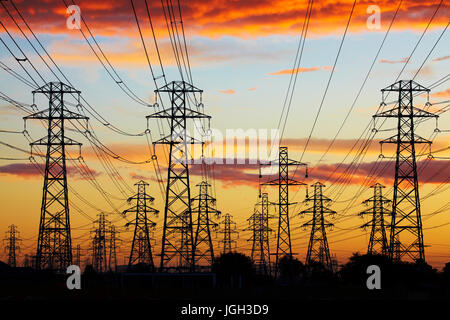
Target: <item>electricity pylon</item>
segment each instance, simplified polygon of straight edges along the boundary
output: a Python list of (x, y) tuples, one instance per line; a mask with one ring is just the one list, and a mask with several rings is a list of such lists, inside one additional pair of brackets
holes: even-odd
[(370, 188), (374, 188), (374, 196), (364, 201), (363, 203), (372, 207), (359, 213), (360, 216), (371, 215), (371, 220), (364, 224), (362, 228), (366, 229), (367, 227), (371, 227), (371, 231), (367, 254), (373, 254), (388, 255), (388, 244), (386, 234), (386, 229), (385, 216), (390, 215), (390, 211), (386, 207), (391, 201), (383, 196), (382, 189), (385, 187), (379, 183), (377, 183)]
[(222, 254), (229, 253), (233, 252), (232, 251), (233, 243), (235, 246), (236, 242), (237, 241), (233, 239), (236, 234), (238, 238), (238, 232), (236, 229), (236, 224), (231, 218), (233, 217), (229, 214), (225, 214), (224, 217), (223, 222), (222, 220), (219, 224), (219, 228), (218, 233), (222, 233), (224, 234), (223, 239), (219, 242), (223, 243), (223, 247)]
[(93, 234), (92, 243), (92, 265), (94, 269), (98, 272), (107, 272), (107, 249), (106, 247), (107, 239), (106, 235), (107, 231), (107, 224), (109, 224), (104, 213), (100, 213), (98, 216), (98, 220), (94, 221), (95, 229), (91, 233)]
[(394, 188), (392, 207), (392, 216), (390, 230), (389, 258), (399, 260), (406, 257), (414, 261), (425, 259), (421, 213), (416, 158), (416, 144), (431, 144), (431, 142), (415, 134), (415, 119), (437, 118), (437, 115), (415, 107), (413, 103), (413, 94), (419, 94), (423, 92), (429, 94), (430, 89), (424, 87), (411, 80), (401, 80), (381, 90), (384, 104), (384, 92), (398, 92), (398, 104), (390, 110), (379, 112), (372, 117), (377, 118), (395, 118), (397, 122), (397, 133), (393, 136), (384, 140), (380, 141), (381, 145), (387, 143), (396, 145), (396, 154)]
[(278, 186), (279, 192), (279, 199), (278, 206), (279, 210), (276, 254), (275, 269), (275, 277), (278, 273), (278, 264), (280, 259), (284, 256), (292, 257), (292, 252), (289, 217), (289, 206), (295, 203), (289, 201), (289, 186), (298, 186), (305, 185), (305, 183), (294, 180), (289, 177), (289, 166), (306, 166), (306, 164), (298, 161), (292, 160), (288, 158), (288, 147), (279, 147), (279, 156), (278, 161), (271, 161), (265, 165), (278, 165), (278, 178), (260, 185)]
[(309, 241), (305, 264), (310, 265), (314, 262), (318, 262), (328, 269), (333, 271), (333, 261), (331, 257), (326, 232), (326, 228), (334, 226), (325, 219), (325, 214), (330, 215), (334, 215), (336, 212), (324, 206), (332, 200), (323, 195), (323, 187), (325, 187), (322, 183), (317, 182), (312, 185), (314, 188), (314, 193), (313, 197), (307, 197), (303, 202), (308, 202), (313, 201), (313, 206), (300, 212), (301, 215), (308, 213), (312, 213), (312, 219), (302, 225), (304, 227), (311, 227), (310, 239)]
[(81, 247), (79, 243), (76, 247), (75, 251), (74, 264), (80, 267), (81, 267)]
[(17, 265), (16, 257), (16, 252), (20, 250), (20, 248), (18, 244), (21, 240), (18, 236), (19, 236), (19, 232), (14, 224), (13, 224), (8, 227), (8, 231), (6, 232), (6, 236), (4, 240), (5, 244), (5, 249), (8, 253), (8, 265), (11, 267), (16, 267)]
[(88, 120), (87, 117), (68, 110), (64, 104), (64, 95), (76, 96), (79, 105), (80, 91), (60, 82), (50, 82), (32, 92), (34, 102), (36, 94), (43, 94), (47, 96), (49, 101), (49, 108), (25, 117), (23, 119), (39, 119), (47, 122), (47, 136), (31, 143), (30, 146), (46, 146), (46, 158), (42, 201), (36, 260), (36, 268), (43, 269), (65, 270), (72, 262), (72, 251), (67, 181), (66, 160), (66, 146), (76, 145), (81, 148), (81, 144), (65, 136), (65, 120)]
[(192, 212), (197, 213), (195, 236), (194, 237), (194, 248), (195, 266), (199, 266), (206, 262), (206, 266), (211, 266), (214, 261), (214, 252), (211, 234), (211, 229), (215, 229), (219, 225), (211, 219), (211, 216), (219, 217), (221, 212), (216, 209), (215, 208), (216, 199), (209, 194), (209, 189), (211, 186), (208, 182), (203, 181), (196, 185), (199, 187), (199, 194), (191, 200), (192, 204), (197, 203), (197, 206), (192, 209)]
[[(136, 205), (122, 212), (125, 216), (128, 213), (136, 213), (136, 218), (132, 221), (127, 223), (126, 226), (133, 225), (135, 226), (130, 255), (129, 257), (128, 268), (137, 263), (148, 265), (150, 268), (154, 268), (153, 258), (150, 239), (150, 229), (155, 227), (156, 223), (150, 220), (148, 216), (151, 214), (157, 216), (159, 211), (149, 206), (151, 205), (155, 199), (146, 193), (146, 188), (149, 184), (141, 180), (136, 185), (138, 190), (137, 194), (129, 198), (127, 202), (136, 201)], [(140, 242), (138, 244), (138, 237)]]
[(203, 91), (184, 81), (173, 81), (156, 90), (155, 93), (168, 93), (170, 97), (171, 107), (148, 116), (146, 118), (168, 119), (170, 126), (170, 135), (152, 143), (169, 145), (169, 154), (168, 173), (165, 205), (160, 267), (161, 271), (169, 267), (172, 260), (178, 259), (178, 269), (184, 269), (193, 270), (195, 263), (194, 259), (193, 230), (190, 189), (188, 157), (188, 144), (197, 143), (202, 143), (187, 135), (186, 126), (187, 119), (211, 119), (209, 116), (189, 108), (187, 104), (190, 95), (201, 94)]
[(109, 246), (109, 250), (108, 269), (111, 273), (112, 271), (117, 272), (117, 242), (122, 240), (121, 239), (117, 237), (118, 232), (113, 224), (112, 226), (111, 224), (109, 231), (110, 237)]
[(269, 226), (269, 219), (274, 217), (269, 214), (269, 206), (268, 193), (262, 193), (261, 200), (255, 205), (254, 212), (248, 220), (249, 222), (249, 226), (248, 230), (252, 231), (252, 237), (247, 241), (252, 241), (252, 248), (251, 257), (255, 265), (258, 272), (262, 274), (271, 274), (270, 255), (269, 234), (272, 230)]

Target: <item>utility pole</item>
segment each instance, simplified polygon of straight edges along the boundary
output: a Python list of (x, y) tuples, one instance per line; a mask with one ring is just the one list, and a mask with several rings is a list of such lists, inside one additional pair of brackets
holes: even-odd
[(377, 183), (371, 187), (374, 191), (374, 196), (362, 202), (367, 205), (371, 204), (371, 208), (368, 209), (359, 213), (360, 217), (367, 215), (372, 215), (371, 220), (364, 224), (362, 228), (366, 229), (367, 227), (371, 228), (370, 240), (369, 241), (367, 254), (372, 255), (377, 254), (384, 255), (388, 255), (388, 244), (386, 235), (385, 224), (385, 215), (390, 215), (390, 211), (386, 208), (386, 204), (390, 203), (391, 201), (383, 196), (382, 189), (385, 187), (379, 183)]
[(413, 103), (413, 94), (429, 93), (430, 89), (424, 87), (411, 80), (401, 80), (381, 90), (384, 104), (384, 92), (398, 92), (398, 104), (390, 110), (379, 112), (372, 117), (377, 118), (395, 118), (397, 122), (397, 133), (393, 136), (384, 140), (380, 141), (381, 145), (387, 143), (396, 145), (396, 154), (394, 188), (392, 206), (392, 216), (390, 230), (390, 236), (389, 257), (394, 260), (399, 260), (406, 257), (414, 261), (425, 260), (423, 236), (416, 157), (416, 144), (431, 144), (431, 142), (415, 134), (415, 119), (437, 118), (437, 115), (415, 107)]
[(187, 119), (210, 119), (210, 116), (188, 108), (189, 95), (201, 94), (203, 91), (184, 81), (173, 81), (156, 90), (155, 93), (168, 93), (172, 107), (147, 116), (147, 119), (154, 118), (159, 119), (163, 118), (168, 120), (170, 124), (170, 135), (152, 143), (169, 145), (169, 156), (167, 184), (164, 217), (160, 267), (161, 272), (170, 267), (171, 262), (178, 260), (178, 268), (183, 269), (193, 270), (195, 264), (194, 255), (194, 246), (190, 188), (188, 157), (188, 144), (202, 143), (187, 135), (186, 128)]
[[(135, 226), (128, 266), (128, 270), (133, 265), (137, 263), (141, 264), (145, 264), (152, 269), (154, 268), (154, 264), (150, 240), (150, 229), (155, 227), (156, 223), (150, 220), (147, 215), (151, 214), (157, 217), (159, 211), (149, 206), (151, 205), (155, 199), (146, 193), (146, 188), (149, 184), (141, 180), (135, 184), (138, 190), (137, 194), (129, 198), (127, 202), (136, 201), (136, 205), (122, 212), (125, 216), (128, 213), (136, 213), (136, 218), (132, 221), (127, 223), (126, 226), (133, 225)], [(140, 245), (141, 251), (139, 248)]]
[(197, 207), (193, 208), (192, 211), (197, 213), (196, 230), (194, 240), (194, 249), (195, 265), (198, 266), (205, 262), (207, 266), (211, 266), (214, 260), (214, 253), (211, 235), (211, 228), (215, 229), (219, 225), (210, 218), (211, 215), (220, 216), (221, 212), (214, 208), (216, 201), (209, 193), (209, 189), (211, 186), (207, 181), (203, 181), (196, 185), (199, 187), (199, 192), (197, 196), (192, 199), (192, 204), (197, 203)]
[[(278, 223), (277, 242), (275, 268), (275, 278), (278, 273), (278, 264), (280, 259), (284, 256), (292, 257), (292, 252), (289, 217), (289, 206), (295, 203), (289, 201), (289, 186), (301, 186), (305, 183), (294, 180), (289, 177), (289, 166), (306, 166), (306, 164), (298, 161), (292, 160), (288, 158), (288, 147), (279, 147), (279, 156), (278, 161), (271, 161), (267, 164), (263, 165), (278, 165), (278, 178), (260, 185), (277, 186), (279, 191), (279, 200), (278, 204), (279, 210)], [(305, 176), (307, 178), (307, 172)]]
[(238, 231), (236, 231), (236, 224), (231, 218), (233, 217), (229, 214), (225, 214), (223, 219), (224, 220), (219, 223), (220, 226), (224, 225), (218, 230), (218, 233), (223, 233), (224, 235), (223, 239), (219, 242), (223, 243), (223, 247), (222, 254), (231, 253), (232, 251), (232, 245), (236, 243), (236, 240), (233, 239), (235, 234), (238, 236)]
[(64, 94), (76, 95), (79, 106), (80, 91), (60, 82), (51, 82), (33, 91), (33, 105), (37, 94), (43, 94), (47, 96), (49, 101), (49, 108), (25, 117), (24, 120), (31, 119), (39, 119), (47, 122), (47, 136), (31, 143), (31, 147), (36, 146), (46, 146), (46, 157), (43, 192), (37, 249), (36, 262), (37, 269), (65, 270), (72, 262), (72, 251), (67, 182), (66, 159), (66, 146), (76, 145), (81, 149), (81, 144), (65, 136), (65, 120), (89, 120), (84, 116), (73, 112), (67, 109), (64, 103)]
[(323, 195), (323, 187), (326, 187), (322, 183), (317, 182), (312, 185), (314, 188), (314, 193), (313, 197), (307, 197), (303, 202), (313, 202), (313, 206), (300, 212), (301, 215), (308, 213), (312, 213), (312, 219), (302, 225), (304, 227), (311, 227), (310, 239), (309, 241), (305, 264), (310, 265), (314, 262), (319, 262), (326, 268), (331, 271), (333, 271), (333, 261), (331, 257), (326, 232), (326, 228), (334, 226), (333, 224), (328, 222), (325, 218), (325, 214), (334, 215), (336, 212), (324, 206), (325, 204), (331, 202), (331, 200)]
[(100, 213), (98, 216), (98, 220), (94, 221), (95, 228), (92, 232), (94, 235), (92, 239), (92, 263), (94, 270), (101, 273), (106, 272), (107, 264), (106, 234), (107, 232), (106, 225), (110, 222), (107, 221), (104, 213)]
[(8, 253), (8, 265), (11, 267), (15, 267), (17, 266), (16, 255), (16, 251), (17, 251), (21, 250), (18, 244), (21, 240), (18, 236), (19, 236), (19, 232), (14, 224), (13, 224), (8, 227), (8, 231), (6, 232), (6, 236), (4, 240), (5, 244), (5, 249)]
[(270, 215), (269, 214), (269, 206), (268, 193), (262, 193), (261, 200), (255, 206), (253, 215), (248, 219), (250, 228), (246, 229), (252, 231), (252, 237), (247, 241), (252, 241), (252, 248), (251, 257), (259, 273), (264, 274), (271, 274), (270, 256), (269, 235), (272, 230), (269, 226), (269, 219), (275, 217)]

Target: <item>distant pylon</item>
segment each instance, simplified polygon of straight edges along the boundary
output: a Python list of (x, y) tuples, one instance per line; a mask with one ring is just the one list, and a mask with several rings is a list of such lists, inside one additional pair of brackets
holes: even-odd
[(122, 212), (125, 216), (128, 213), (136, 213), (136, 218), (132, 221), (127, 223), (126, 226), (133, 225), (135, 226), (130, 255), (129, 257), (128, 268), (137, 263), (148, 265), (150, 268), (154, 268), (153, 258), (150, 239), (150, 230), (157, 224), (149, 219), (148, 215), (152, 214), (156, 216), (159, 212), (159, 211), (149, 206), (151, 205), (155, 199), (146, 193), (146, 188), (149, 184), (141, 180), (135, 184), (138, 190), (137, 194), (129, 198), (127, 202), (136, 201), (136, 205)]
[(30, 262), (30, 258), (29, 254), (25, 254), (24, 258), (23, 265), (25, 268), (28, 268), (32, 266)]
[(306, 197), (305, 202), (313, 201), (313, 206), (300, 212), (300, 214), (312, 213), (312, 219), (302, 225), (304, 227), (311, 227), (310, 239), (309, 241), (305, 264), (309, 265), (314, 262), (318, 262), (324, 265), (329, 270), (333, 271), (333, 262), (330, 253), (326, 232), (326, 228), (334, 226), (333, 224), (328, 222), (325, 218), (325, 214), (334, 215), (336, 212), (324, 206), (325, 204), (331, 202), (331, 200), (323, 195), (323, 187), (325, 187), (322, 183), (317, 182), (312, 185), (314, 188), (314, 193), (313, 197)]
[(17, 258), (17, 254), (16, 252), (20, 250), (19, 243), (22, 240), (17, 236), (19, 236), (19, 232), (17, 228), (18, 227), (13, 224), (8, 227), (8, 228), (4, 242), (6, 243), (5, 248), (8, 254), (8, 265), (11, 267), (16, 267), (17, 263), (16, 258)]
[(439, 116), (413, 106), (413, 94), (418, 94), (422, 92), (429, 94), (430, 89), (424, 87), (411, 80), (401, 80), (381, 90), (383, 95), (383, 106), (384, 104), (384, 92), (396, 92), (398, 96), (398, 104), (390, 110), (382, 111), (372, 117), (377, 118), (395, 118), (397, 122), (397, 133), (393, 136), (384, 140), (380, 141), (381, 145), (388, 143), (396, 145), (396, 156), (394, 186), (390, 235), (389, 258), (399, 260), (406, 257), (414, 261), (420, 260), (424, 261), (425, 257), (418, 180), (415, 148), (417, 144), (431, 144), (431, 142), (415, 134), (415, 119), (435, 118)]
[(92, 241), (92, 265), (94, 269), (98, 272), (107, 272), (107, 250), (106, 246), (107, 240), (107, 235), (106, 237), (107, 230), (106, 226), (109, 224), (104, 213), (100, 213), (97, 220), (94, 222), (95, 228), (92, 232), (93, 236)]
[(74, 262), (74, 264), (80, 267), (81, 267), (81, 248), (80, 244), (77, 244), (75, 251)]
[(232, 235), (237, 235), (238, 237), (238, 231), (236, 231), (236, 224), (231, 218), (233, 217), (229, 214), (225, 214), (223, 220), (219, 224), (220, 229), (216, 232), (224, 234), (223, 238), (224, 239), (219, 242), (223, 243), (222, 255), (223, 254), (232, 252), (233, 245), (237, 244), (235, 239), (234, 241), (234, 236)]
[(122, 240), (117, 237), (118, 231), (117, 231), (115, 226), (111, 224), (109, 232), (110, 235), (109, 248), (108, 269), (111, 273), (112, 271), (117, 272), (117, 242)]
[(196, 229), (194, 239), (194, 245), (195, 265), (200, 266), (206, 263), (207, 266), (211, 266), (214, 260), (214, 252), (211, 234), (211, 229), (214, 229), (219, 225), (211, 219), (212, 214), (216, 217), (220, 217), (220, 212), (214, 207), (216, 199), (211, 196), (208, 191), (210, 184), (205, 181), (203, 181), (196, 185), (199, 187), (199, 192), (197, 196), (192, 199), (192, 204), (197, 203), (196, 207), (192, 208), (192, 213), (197, 213), (197, 217), (195, 225)]
[(66, 160), (66, 146), (75, 145), (81, 148), (81, 144), (65, 136), (65, 120), (88, 120), (85, 116), (72, 112), (66, 108), (64, 94), (76, 95), (78, 104), (81, 92), (61, 82), (50, 82), (32, 92), (34, 102), (36, 93), (45, 94), (49, 100), (49, 108), (23, 118), (45, 120), (47, 124), (47, 136), (31, 143), (30, 146), (46, 146), (46, 160), (40, 222), (37, 248), (36, 265), (37, 269), (44, 269), (65, 270), (72, 262), (72, 251), (67, 181)]
[(173, 265), (172, 261), (178, 264), (178, 270), (193, 270), (195, 264), (194, 253), (194, 244), (190, 189), (188, 157), (189, 152), (188, 144), (195, 143), (202, 143), (187, 135), (186, 126), (187, 119), (210, 119), (210, 116), (188, 108), (189, 95), (201, 94), (203, 91), (184, 81), (173, 81), (154, 91), (158, 93), (168, 93), (170, 97), (171, 107), (148, 116), (146, 118), (167, 118), (170, 124), (170, 134), (152, 144), (169, 144), (169, 159), (163, 230), (160, 266), (161, 272)]
[(255, 205), (254, 212), (248, 220), (249, 222), (249, 226), (248, 230), (252, 231), (252, 235), (249, 241), (252, 241), (252, 248), (251, 257), (259, 274), (271, 274), (270, 256), (269, 235), (272, 230), (269, 226), (269, 219), (275, 217), (270, 215), (269, 214), (269, 206), (268, 193), (262, 193), (261, 200)]
[(374, 188), (374, 196), (364, 201), (363, 203), (372, 207), (359, 213), (360, 216), (371, 215), (371, 220), (364, 224), (362, 228), (366, 229), (367, 227), (371, 227), (371, 231), (367, 254), (373, 254), (388, 255), (388, 244), (386, 234), (386, 229), (385, 216), (390, 215), (390, 211), (386, 208), (386, 204), (390, 203), (391, 201), (383, 196), (382, 189), (385, 187), (379, 183), (377, 183), (370, 188)]
[(294, 180), (289, 177), (289, 166), (306, 166), (306, 164), (298, 161), (292, 160), (288, 158), (288, 147), (279, 147), (279, 156), (278, 161), (272, 161), (265, 165), (278, 165), (278, 178), (274, 180), (260, 184), (263, 185), (278, 186), (279, 190), (279, 196), (278, 209), (279, 207), (277, 242), (275, 268), (275, 277), (278, 273), (278, 264), (280, 259), (284, 256), (292, 257), (292, 252), (289, 217), (289, 206), (295, 203), (289, 202), (289, 186), (298, 186), (305, 185), (305, 183)]

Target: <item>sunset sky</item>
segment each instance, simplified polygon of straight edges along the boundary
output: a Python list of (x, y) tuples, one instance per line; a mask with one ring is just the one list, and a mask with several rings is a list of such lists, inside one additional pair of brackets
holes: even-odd
[[(386, 158), (379, 160), (380, 148), (378, 141), (393, 135), (392, 131), (380, 131), (375, 136), (356, 171), (343, 184), (340, 179), (358, 153), (356, 148), (346, 156), (368, 126), (382, 99), (380, 90), (400, 79), (412, 79), (426, 87), (447, 76), (450, 69), (450, 34), (447, 28), (450, 16), (448, 2), (442, 1), (404, 0), (366, 82), (343, 128), (330, 150), (323, 156), (352, 105), (378, 51), (399, 3), (395, 1), (357, 1), (325, 98), (321, 104), (353, 4), (352, 0), (332, 1), (314, 1), (301, 63), (297, 70), (293, 67), (308, 0), (244, 0), (222, 1), (181, 0), (181, 9), (194, 85), (204, 90), (203, 101), (206, 113), (212, 116), (211, 127), (225, 135), (227, 129), (279, 130), (279, 122), (291, 74), (299, 73), (281, 145), (289, 147), (289, 158), (309, 163), (310, 176), (305, 180), (303, 167), (296, 171), (296, 178), (310, 185), (319, 180), (325, 184), (325, 194), (335, 202), (329, 205), (338, 215), (328, 219), (336, 225), (328, 234), (331, 253), (343, 264), (353, 252), (366, 252), (370, 232), (356, 227), (367, 222), (357, 215), (366, 208), (361, 202), (372, 196), (371, 185), (378, 181), (386, 186), (385, 196), (391, 199), (394, 171), (392, 146), (383, 149)], [(66, 28), (67, 15), (63, 0), (15, 0), (15, 4), (37, 37), (62, 71), (94, 109), (109, 123), (127, 133), (142, 134), (147, 128), (146, 116), (155, 110), (137, 103), (121, 91), (94, 54), (79, 30)], [(117, 213), (129, 207), (126, 199), (135, 192), (134, 183), (142, 179), (150, 183), (149, 193), (156, 198), (154, 205), (161, 213), (151, 219), (157, 223), (153, 255), (160, 253), (163, 212), (163, 201), (152, 163), (130, 164), (110, 157), (107, 167), (121, 174), (112, 179), (87, 139), (78, 132), (68, 131), (67, 136), (83, 143), (82, 155), (91, 173), (110, 197), (109, 204), (100, 192), (74, 168), (80, 162), (68, 160), (69, 198), (77, 208), (70, 206), (73, 245), (81, 244), (87, 260), (92, 222), (100, 211), (109, 213), (108, 218), (121, 228), (120, 265), (129, 253), (131, 231), (123, 228), (127, 220)], [(5, 144), (29, 151), (29, 142), (23, 134), (2, 131), (22, 131), (25, 112), (0, 99), (0, 156), (19, 160), (0, 160), (0, 231), (6, 231), (9, 224), (17, 225), (22, 235), (21, 254), (34, 254), (38, 230), (43, 180), (42, 174), (26, 159), (29, 155)], [(111, 1), (76, 1), (90, 30), (118, 75), (140, 99), (153, 105), (155, 86), (148, 65), (129, 0)], [(440, 150), (434, 160), (427, 159), (428, 148), (418, 147), (419, 176), (427, 262), (438, 268), (450, 260), (449, 151), (440, 151), (448, 148), (450, 119), (445, 112), (439, 119), (440, 133), (434, 133), (434, 119), (418, 126), (417, 134), (433, 140), (432, 150)], [(218, 210), (232, 215), (240, 231), (236, 249), (250, 255), (251, 244), (247, 221), (258, 198), (258, 165), (249, 163), (252, 157), (245, 153), (245, 145), (237, 145), (235, 157), (248, 160), (243, 165), (215, 164), (215, 189)], [(91, 123), (102, 143), (120, 157), (137, 162), (146, 162), (151, 156), (145, 135), (133, 136), (120, 134), (92, 118)], [(33, 104), (31, 88), (10, 74), (11, 69), (29, 82), (29, 77), (4, 44), (0, 42), (0, 92), (23, 104)], [(152, 20), (167, 80), (180, 80), (160, 1), (149, 1)], [(311, 217), (297, 215), (310, 205), (302, 203), (306, 193), (303, 188), (292, 188), (290, 201), (299, 203), (290, 208), (293, 250), (303, 262), (310, 232), (299, 227)], [(57, 80), (30, 45), (4, 9), (0, 7), (0, 20), (46, 82)], [(161, 74), (144, 0), (133, 0), (156, 77)], [(444, 81), (430, 92), (430, 103), (448, 102), (430, 106), (430, 111), (436, 111), (448, 105), (450, 86)], [(381, 29), (369, 29), (366, 22), (370, 14), (366, 10), (371, 4), (381, 8)], [(27, 130), (34, 141), (46, 134), (40, 121), (27, 121)], [(9, 2), (6, 6), (37, 49), (44, 53)], [(1, 26), (0, 37), (19, 59), (24, 56)], [(199, 168), (194, 166), (191, 175), (192, 194), (196, 194), (201, 175)], [(164, 179), (167, 167), (163, 149), (157, 147), (156, 151)], [(148, 125), (154, 141), (161, 136), (155, 121), (151, 120)], [(28, 63), (21, 62), (40, 86), (44, 83)], [(278, 191), (272, 187), (264, 187), (271, 201), (277, 201)], [(319, 107), (320, 113), (305, 154), (304, 149)], [(378, 176), (367, 178), (374, 166), (386, 167)], [(425, 94), (415, 98), (415, 107), (423, 107), (426, 101)], [(393, 129), (396, 123), (388, 120), (381, 129)], [(36, 102), (40, 110), (47, 108), (41, 96)], [(70, 147), (68, 157), (75, 158), (79, 150)], [(261, 161), (274, 159), (278, 154), (274, 152)], [(271, 227), (276, 230), (276, 219), (271, 219)], [(87, 28), (82, 24), (81, 29), (90, 38)], [(393, 93), (385, 102), (396, 101)], [(43, 164), (43, 159), (37, 157), (36, 162)], [(222, 146), (222, 140), (216, 139), (216, 144)], [(221, 237), (217, 234), (216, 248)], [(3, 249), (0, 257), (5, 260)]]

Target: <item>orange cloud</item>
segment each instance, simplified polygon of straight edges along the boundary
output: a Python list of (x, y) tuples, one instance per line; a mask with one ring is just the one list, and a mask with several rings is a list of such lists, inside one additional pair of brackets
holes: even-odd
[(219, 92), (226, 94), (235, 94), (235, 91), (232, 89), (228, 89), (226, 90), (219, 90)]
[(409, 59), (410, 58), (406, 57), (400, 60), (392, 60), (382, 59), (378, 62), (383, 63), (393, 64), (402, 63), (407, 63)]
[(430, 95), (433, 97), (450, 97), (450, 88), (447, 89), (443, 91), (437, 92)]
[(450, 59), (450, 55), (446, 55), (448, 56), (445, 56), (433, 59), (432, 61), (441, 61), (445, 60)]
[[(201, 35), (213, 38), (228, 35), (246, 38), (274, 34), (298, 34), (306, 11), (308, 0), (239, 0), (233, 1), (213, 0), (209, 1), (197, 0), (181, 1), (184, 26), (189, 35)], [(104, 1), (99, 3), (88, 0), (79, 0), (74, 2), (80, 6), (82, 15), (96, 35), (109, 36), (138, 36), (129, 0)], [(66, 9), (60, 0), (16, 0), (17, 5), (36, 32), (67, 34), (78, 34), (78, 30), (66, 30)], [(316, 1), (313, 6), (309, 30), (311, 35), (339, 34), (344, 26), (353, 4), (352, 0), (340, 1)], [(430, 0), (411, 0), (403, 2), (393, 28), (397, 30), (423, 30), (439, 2)], [(366, 12), (368, 4), (364, 2), (357, 2), (350, 26), (350, 32), (369, 32), (366, 22), (369, 16)], [(150, 11), (158, 37), (167, 37), (167, 32), (164, 14), (159, 1), (150, 1)], [(381, 0), (376, 3), (381, 9), (382, 28), (386, 28), (395, 11), (398, 1)], [(143, 1), (136, 1), (135, 5), (145, 36), (152, 37), (146, 14), (146, 9)], [(443, 3), (430, 28), (444, 27), (448, 21), (448, 10)], [(12, 24), (1, 10), (0, 19), (12, 28)]]
[[(271, 75), (278, 75), (293, 74), (300, 73), (317, 71), (322, 69), (321, 67), (313, 67), (305, 68), (299, 67), (301, 68), (291, 69), (287, 69), (275, 72), (272, 72), (268, 74)], [(322, 68), (324, 69), (326, 68)]]

